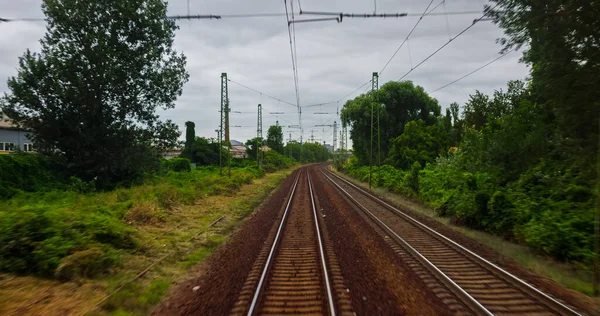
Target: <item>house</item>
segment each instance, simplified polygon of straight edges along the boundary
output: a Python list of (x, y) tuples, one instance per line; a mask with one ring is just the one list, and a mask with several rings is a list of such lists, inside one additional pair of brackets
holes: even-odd
[(27, 131), (14, 125), (7, 119), (3, 117), (0, 112), (0, 154), (8, 154), (11, 152), (19, 150), (23, 151), (30, 152), (34, 151), (32, 142)]
[(231, 143), (231, 147), (229, 151), (233, 158), (247, 158), (247, 154), (246, 149), (243, 143), (240, 142), (235, 140), (231, 140), (230, 143)]

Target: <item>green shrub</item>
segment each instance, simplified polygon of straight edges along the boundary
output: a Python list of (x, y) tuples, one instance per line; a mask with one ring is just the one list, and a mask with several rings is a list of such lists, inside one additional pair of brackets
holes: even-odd
[[(27, 207), (7, 212), (0, 212), (0, 271), (21, 274), (32, 274), (50, 277), (55, 275), (56, 270), (64, 258), (78, 251), (97, 245), (101, 249), (111, 249), (134, 248), (136, 244), (133, 238), (134, 231), (104, 209), (98, 209), (94, 211), (80, 211), (75, 213), (59, 209), (46, 207)], [(115, 257), (114, 253), (107, 251), (106, 256)], [(102, 262), (116, 262), (116, 259)]]
[(0, 155), (0, 198), (4, 199), (9, 198), (15, 195), (20, 191), (31, 192), (48, 191), (56, 189), (65, 189), (67, 181), (65, 181), (64, 176), (58, 170), (62, 170), (59, 166), (44, 156), (32, 154), (20, 154), (18, 155)]
[(186, 158), (173, 158), (169, 160), (169, 169), (175, 172), (187, 172), (191, 171), (191, 169), (190, 160)]
[(410, 172), (407, 176), (407, 183), (411, 190), (418, 196), (419, 194), (419, 190), (420, 186), (419, 181), (419, 173), (421, 169), (421, 164), (417, 161), (416, 161), (412, 164)]

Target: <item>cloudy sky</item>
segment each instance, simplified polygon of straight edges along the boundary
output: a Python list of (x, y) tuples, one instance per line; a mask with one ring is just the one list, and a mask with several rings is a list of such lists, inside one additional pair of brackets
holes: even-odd
[[(225, 17), (220, 20), (180, 20), (175, 42), (176, 49), (184, 52), (188, 59), (187, 70), (191, 76), (173, 110), (162, 113), (162, 117), (172, 119), (184, 130), (184, 121), (195, 121), (197, 136), (214, 137), (219, 124), (220, 92), (220, 74), (225, 71), (231, 80), (295, 105), (295, 89), (286, 16), (253, 18)], [(429, 3), (425, 0), (376, 0), (377, 13), (408, 13), (409, 17), (380, 19), (346, 18), (341, 24), (334, 21), (296, 24), (295, 28), (300, 98), (305, 141), (313, 135), (316, 140), (332, 143), (332, 128), (314, 125), (329, 125), (338, 120), (336, 111), (346, 100), (364, 92), (364, 87), (337, 103), (310, 107), (306, 105), (337, 101), (369, 80), (372, 72), (381, 70), (413, 27)], [(503, 32), (490, 22), (480, 22), (405, 77), (431, 92), (498, 57), (500, 46), (494, 42)], [(433, 15), (425, 17), (380, 77), (380, 85), (391, 80), (396, 80), (477, 19), (482, 13), (455, 15)], [(299, 129), (287, 127), (298, 124), (297, 108), (275, 100), (230, 82), (231, 138), (243, 141), (256, 136), (257, 104), (263, 104), (263, 133), (278, 120), (284, 128), (285, 139), (300, 139)], [(527, 78), (528, 68), (518, 62), (521, 53), (512, 53), (469, 77), (433, 94), (443, 108), (455, 101), (462, 105), (476, 89), (488, 94), (505, 87), (508, 80)], [(18, 57), (28, 48), (34, 51), (40, 50), (39, 40), (45, 33), (44, 21), (20, 21), (0, 24), (0, 93), (7, 92), (6, 79), (16, 74)], [(284, 1), (251, 0), (189, 0), (190, 14), (230, 15), (256, 13), (285, 13)], [(294, 0), (295, 11), (301, 4), (303, 11), (329, 11), (349, 13), (373, 13), (374, 0)], [(7, 1), (0, 1), (0, 18), (43, 18), (40, 0)], [(482, 12), (487, 0), (447, 0), (445, 4), (437, 7), (433, 13), (476, 11)], [(170, 0), (169, 15), (187, 15), (188, 0)], [(319, 18), (315, 16), (301, 15), (295, 19)], [(430, 9), (443, 1), (434, 0)], [(282, 111), (283, 115), (268, 114)]]

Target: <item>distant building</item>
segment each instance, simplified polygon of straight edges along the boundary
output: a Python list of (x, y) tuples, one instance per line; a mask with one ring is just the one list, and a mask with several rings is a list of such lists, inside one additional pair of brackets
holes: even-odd
[(162, 158), (168, 159), (177, 158), (181, 155), (182, 151), (182, 149), (169, 149), (162, 154)]
[(327, 144), (324, 142), (323, 144), (327, 149), (330, 153), (333, 153), (334, 150), (333, 145)]
[(246, 149), (243, 143), (235, 140), (230, 140), (232, 147), (230, 150), (230, 154), (231, 154), (233, 158), (240, 158), (244, 159), (248, 157), (247, 154)]
[(8, 154), (13, 151), (21, 150), (23, 151), (30, 152), (34, 151), (32, 142), (27, 131), (14, 125), (5, 118), (4, 118), (0, 112), (0, 154)]

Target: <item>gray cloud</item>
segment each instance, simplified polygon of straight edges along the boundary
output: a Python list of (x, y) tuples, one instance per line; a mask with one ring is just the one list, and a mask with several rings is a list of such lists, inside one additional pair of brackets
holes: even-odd
[[(230, 79), (289, 102), (296, 103), (286, 19), (281, 17), (180, 21), (174, 47), (187, 55), (190, 78), (174, 109), (161, 113), (162, 117), (174, 120), (183, 131), (185, 120), (195, 121), (197, 135), (212, 137), (219, 124), (220, 88), (220, 74), (226, 71)], [(417, 16), (397, 19), (346, 19), (341, 23), (329, 22), (296, 24), (296, 33), (299, 72), (300, 102), (304, 105), (335, 101), (369, 80), (372, 72), (380, 70), (417, 21)], [(500, 48), (495, 41), (503, 32), (490, 22), (481, 22), (405, 78), (432, 91), (460, 77), (497, 57)], [(404, 46), (380, 77), (380, 85), (399, 78), (449, 39), (449, 33), (453, 36), (473, 22), (480, 14), (448, 16), (432, 16), (424, 18), (411, 37), (409, 44)], [(286, 127), (298, 123), (297, 109), (230, 83), (229, 90), (232, 110), (251, 113), (231, 114), (231, 124), (245, 127), (231, 127), (232, 138), (244, 141), (256, 135), (256, 110), (258, 102), (264, 104), (263, 133), (278, 119), (284, 127), (285, 137), (299, 138), (299, 130)], [(508, 80), (526, 78), (528, 69), (518, 62), (521, 53), (513, 53), (475, 74), (432, 95), (445, 107), (455, 101), (462, 105), (476, 89), (488, 94), (505, 87)], [(39, 40), (45, 33), (45, 22), (0, 23), (0, 92), (7, 92), (5, 79), (16, 74), (18, 57), (27, 49), (39, 51)], [(190, 13), (195, 14), (239, 14), (265, 12), (284, 12), (283, 1), (236, 1), (232, 0), (210, 1), (190, 0)], [(331, 124), (335, 119), (336, 108), (343, 106), (343, 102), (303, 109), (304, 139), (309, 139), (312, 129), (316, 138), (332, 142), (331, 128), (313, 126), (319, 124)], [(303, 10), (365, 13), (373, 11), (373, 2), (361, 0), (313, 1), (301, 1)], [(0, 8), (3, 17), (43, 18), (40, 7), (42, 0), (1, 1)], [(405, 12), (413, 14), (421, 14), (429, 1), (408, 0), (400, 2), (392, 0), (377, 0), (377, 12)], [(482, 10), (485, 0), (455, 0), (446, 2), (445, 8), (448, 12)], [(187, 0), (171, 0), (169, 4), (169, 15), (187, 15)], [(285, 112), (282, 116), (268, 115), (273, 111)], [(435, 12), (444, 12), (444, 6), (439, 6)], [(349, 97), (354, 97), (365, 90), (361, 89)], [(314, 112), (327, 112), (331, 115), (319, 115)], [(303, 15), (296, 19), (310, 18)]]

